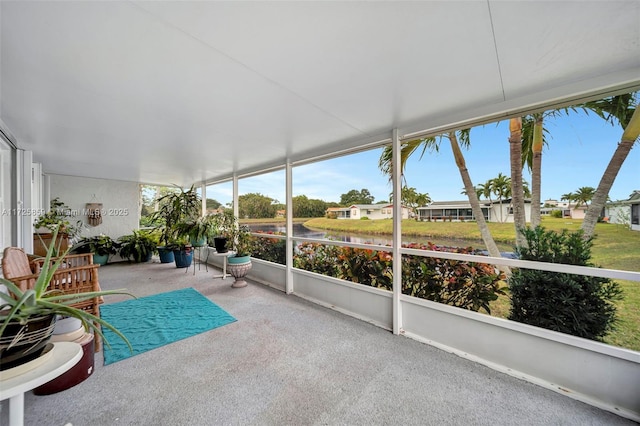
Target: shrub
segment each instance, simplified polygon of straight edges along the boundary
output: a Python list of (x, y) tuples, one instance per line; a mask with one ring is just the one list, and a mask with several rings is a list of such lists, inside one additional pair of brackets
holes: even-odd
[[(251, 244), (251, 253), (252, 257), (284, 265), (286, 262), (286, 240), (276, 238), (260, 237), (252, 237)], [(267, 232), (266, 234), (284, 235), (284, 233)]]
[[(613, 329), (616, 319), (616, 308), (613, 301), (620, 299), (622, 292), (618, 284), (610, 279), (554, 272), (525, 269), (516, 269), (509, 280), (512, 305), (508, 319), (560, 332), (594, 340), (600, 340)], [(584, 238), (582, 230), (571, 233), (564, 229), (561, 233), (546, 230), (539, 226), (534, 229), (528, 228), (522, 231), (528, 245), (519, 249), (517, 253), (521, 259), (573, 265), (594, 266), (590, 261), (593, 238)]]
[[(409, 295), (476, 311), (483, 309), (490, 313), (489, 303), (497, 298), (499, 294), (504, 294), (501, 287), (502, 279), (491, 265), (472, 262), (465, 262), (411, 255), (403, 256), (403, 293)], [(294, 259), (294, 267), (350, 281), (391, 291), (393, 282), (393, 259), (391, 253), (383, 251), (325, 245), (314, 243), (304, 243), (299, 246)], [(449, 248), (432, 245), (418, 245), (412, 244), (407, 247), (412, 248), (463, 253), (473, 253), (473, 249)]]
[[(484, 309), (487, 313), (491, 313), (489, 304), (503, 294), (503, 276), (497, 272), (495, 267), (490, 264), (408, 255), (403, 257), (403, 293), (412, 296), (475, 311)], [(408, 248), (413, 248), (467, 254), (474, 254), (475, 250), (470, 247), (466, 248), (437, 246), (430, 243), (426, 245), (409, 244)]]
[(359, 219), (362, 220), (368, 220), (370, 219), (366, 216), (363, 216)]
[(550, 214), (551, 217), (554, 218), (562, 218), (563, 216), (563, 212), (560, 210), (552, 210)]

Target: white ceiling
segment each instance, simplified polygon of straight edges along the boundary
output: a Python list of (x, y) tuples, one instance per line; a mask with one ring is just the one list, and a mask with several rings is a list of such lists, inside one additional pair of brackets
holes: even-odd
[(630, 88), (640, 85), (640, 1), (546, 1), (282, 2), (90, 1), (19, 2), (0, 1), (1, 32), (0, 125), (12, 134), (19, 148), (31, 150), (46, 172), (154, 183), (189, 184), (245, 172), (359, 145), (389, 136), (395, 126), (403, 134), (486, 116), (621, 87)]

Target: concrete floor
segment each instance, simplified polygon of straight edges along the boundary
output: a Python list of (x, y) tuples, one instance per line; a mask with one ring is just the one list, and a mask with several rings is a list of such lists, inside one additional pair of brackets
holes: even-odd
[[(104, 367), (101, 353), (96, 354), (94, 375), (75, 387), (53, 395), (39, 396), (28, 393), (25, 397), (25, 425), (178, 425), (544, 425), (628, 425), (636, 423), (410, 339), (398, 336), (369, 324), (258, 284), (239, 289), (230, 288), (233, 278), (212, 278), (221, 271), (212, 268), (186, 271), (171, 264), (136, 264), (118, 263), (100, 268), (100, 282), (104, 289), (127, 288), (138, 297), (192, 286), (235, 317), (236, 322)], [(0, 414), (1, 425), (8, 425), (8, 403), (4, 401)], [(120, 301), (121, 296), (110, 296), (105, 303)]]

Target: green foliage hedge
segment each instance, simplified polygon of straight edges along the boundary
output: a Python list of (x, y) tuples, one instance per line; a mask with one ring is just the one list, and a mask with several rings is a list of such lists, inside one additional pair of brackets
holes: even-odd
[[(286, 262), (286, 240), (277, 238), (259, 237), (250, 236), (250, 252), (252, 257), (284, 265)], [(285, 235), (282, 233), (266, 232), (266, 233), (258, 232), (267, 235)]]
[[(503, 277), (498, 274), (493, 266), (487, 264), (425, 257), (405, 254), (402, 259), (403, 283), (403, 293), (408, 295), (475, 311), (483, 309), (490, 314), (489, 303), (502, 294)], [(294, 267), (357, 283), (392, 291), (393, 279), (393, 260), (391, 252), (325, 245), (316, 243), (305, 243), (300, 245), (294, 259)], [(411, 244), (409, 248), (452, 252), (469, 254), (473, 253), (473, 248), (447, 248), (431, 244), (425, 245)]]
[[(509, 280), (512, 304), (509, 319), (560, 332), (594, 340), (600, 340), (613, 329), (616, 319), (616, 309), (614, 302), (621, 298), (622, 292), (618, 284), (610, 279), (527, 269), (516, 269)], [(571, 233), (565, 229), (559, 233), (546, 230), (540, 226), (534, 229), (528, 228), (523, 231), (528, 246), (517, 250), (521, 259), (573, 265), (594, 266), (590, 261), (593, 238), (585, 239), (581, 230)]]

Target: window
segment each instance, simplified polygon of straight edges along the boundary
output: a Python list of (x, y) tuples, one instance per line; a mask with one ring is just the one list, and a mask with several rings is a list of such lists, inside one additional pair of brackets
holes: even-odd
[(635, 225), (639, 225), (640, 223), (640, 204), (632, 204), (631, 207), (631, 224)]

